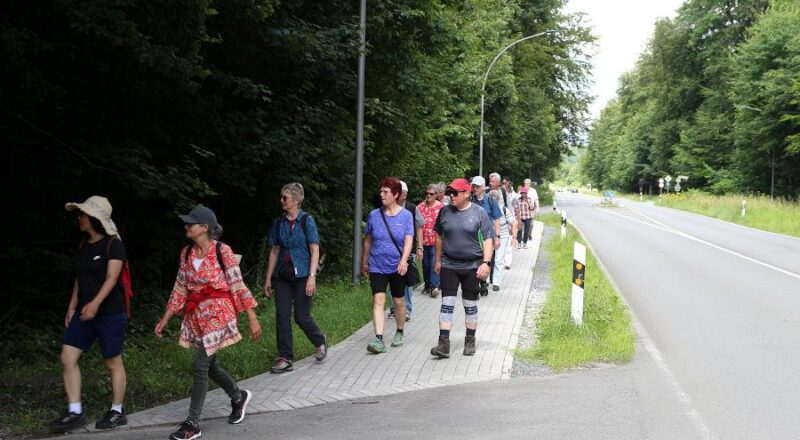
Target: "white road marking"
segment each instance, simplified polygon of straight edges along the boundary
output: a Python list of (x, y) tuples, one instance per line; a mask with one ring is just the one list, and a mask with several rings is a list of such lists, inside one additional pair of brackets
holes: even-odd
[(697, 242), (751, 262), (800, 280), (800, 274), (795, 273), (753, 258), (715, 244), (709, 242), (681, 231), (676, 230), (657, 221), (638, 211), (634, 211), (639, 215), (647, 219), (654, 224), (621, 215), (611, 210), (603, 210), (611, 214), (629, 220), (633, 221), (665, 231)]
[[(650, 337), (645, 328), (634, 314), (632, 309), (623, 295), (621, 290), (601, 260), (596, 258), (597, 263), (610, 281), (616, 291), (620, 293), (621, 298), (631, 312), (631, 318), (633, 325), (645, 348), (654, 361), (657, 367), (662, 373), (677, 400), (683, 407), (686, 414), (700, 433), (703, 439), (708, 440), (716, 440), (716, 436), (712, 432), (704, 418), (694, 406), (688, 395), (682, 388), (666, 362), (662, 354)], [(583, 234), (577, 226), (571, 222), (576, 229), (582, 235), (593, 255), (598, 255), (593, 248), (590, 241)], [(639, 220), (631, 219), (645, 224), (649, 224)]]

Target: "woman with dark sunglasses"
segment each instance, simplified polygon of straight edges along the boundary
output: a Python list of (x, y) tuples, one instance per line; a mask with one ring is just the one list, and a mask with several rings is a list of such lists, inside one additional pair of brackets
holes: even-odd
[(267, 297), (273, 294), (273, 281), (276, 310), (276, 332), (278, 355), (270, 372), (276, 374), (293, 371), (293, 336), (291, 319), (294, 306), (294, 320), (315, 348), (315, 360), (322, 361), (327, 355), (327, 338), (311, 316), (312, 301), (316, 290), (316, 277), (319, 266), (319, 235), (315, 219), (301, 209), (304, 198), (304, 187), (299, 183), (294, 182), (284, 185), (281, 191), (281, 205), (284, 212), (273, 224), (268, 237), (270, 250), (264, 287), (264, 292)]
[(418, 205), (418, 210), (422, 215), (425, 221), (422, 229), (423, 243), (423, 255), (422, 262), (423, 268), (424, 288), (423, 293), (429, 295), (434, 298), (438, 296), (439, 292), (439, 276), (437, 272), (433, 270), (435, 253), (435, 236), (434, 225), (439, 213), (444, 205), (437, 200), (438, 192), (438, 184), (429, 184), (427, 187), (425, 200)]

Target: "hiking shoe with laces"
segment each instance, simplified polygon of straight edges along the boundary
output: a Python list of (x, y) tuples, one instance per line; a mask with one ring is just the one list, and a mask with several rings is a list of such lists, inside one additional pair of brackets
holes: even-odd
[(500, 290), (500, 286), (498, 285), (493, 285), (492, 290), (495, 291), (495, 292)]
[(64, 433), (74, 429), (79, 428), (87, 424), (88, 421), (84, 413), (76, 413), (67, 411), (66, 413), (59, 418), (51, 422), (51, 431), (58, 433)]
[(170, 440), (192, 440), (201, 437), (202, 433), (198, 424), (194, 422), (187, 420), (181, 424), (177, 431), (170, 435)]
[(270, 372), (274, 374), (277, 374), (290, 371), (293, 371), (293, 366), (292, 362), (285, 358), (284, 357), (277, 358), (275, 363), (271, 369)]
[(315, 360), (320, 361), (322, 361), (327, 355), (327, 336), (325, 336), (323, 344), (321, 346), (317, 347), (314, 356)]
[(411, 314), (409, 313), (407, 313), (405, 320), (405, 322), (410, 322), (411, 320)]
[(449, 358), (450, 348), (450, 344), (449, 337), (440, 335), (438, 339), (438, 344), (434, 347), (430, 351), (433, 356), (437, 356), (440, 359), (445, 358)]
[(232, 410), (228, 420), (229, 424), (237, 424), (241, 423), (244, 419), (246, 414), (246, 409), (248, 404), (252, 397), (252, 392), (243, 388), (240, 392), (240, 399), (237, 401), (232, 399), (231, 402)]
[(114, 410), (109, 410), (101, 419), (96, 422), (95, 427), (97, 429), (112, 429), (124, 425), (128, 424), (126, 413), (123, 408), (123, 412), (119, 412)]
[(475, 336), (465, 336), (465, 340), (463, 354), (465, 356), (470, 356), (474, 355), (476, 350), (475, 343)]
[(383, 341), (379, 339), (376, 338), (375, 340), (370, 343), (367, 347), (368, 352), (377, 354), (386, 352), (386, 347)]
[(430, 293), (430, 297), (435, 298), (439, 296), (440, 290), (439, 288), (433, 288)]
[(393, 340), (391, 344), (392, 347), (399, 347), (403, 346), (403, 341), (404, 337), (403, 333), (395, 333)]
[(421, 293), (425, 295), (430, 295), (432, 290), (432, 288), (424, 288)]

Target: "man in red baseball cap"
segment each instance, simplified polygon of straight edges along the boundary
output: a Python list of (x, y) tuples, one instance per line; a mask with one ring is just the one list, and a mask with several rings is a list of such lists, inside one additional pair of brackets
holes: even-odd
[(431, 349), (431, 354), (441, 359), (450, 357), (450, 335), (459, 286), (461, 287), (465, 318), (466, 334), (463, 352), (465, 356), (475, 355), (475, 336), (478, 319), (478, 301), (480, 289), (480, 280), (485, 280), (490, 274), (493, 248), (494, 230), (492, 222), (484, 209), (470, 202), (471, 190), (470, 182), (464, 179), (454, 179), (448, 187), (446, 192), (451, 198), (452, 204), (442, 208), (435, 224), (436, 242), (434, 270), (440, 274), (440, 284), (442, 292), (438, 344)]

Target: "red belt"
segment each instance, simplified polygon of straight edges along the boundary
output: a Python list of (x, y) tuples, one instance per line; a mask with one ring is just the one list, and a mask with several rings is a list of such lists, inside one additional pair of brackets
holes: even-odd
[(204, 286), (200, 291), (190, 291), (187, 296), (187, 300), (185, 308), (185, 315), (191, 314), (199, 305), (203, 301), (214, 298), (224, 298), (232, 301), (232, 296), (230, 290), (221, 290), (215, 289), (209, 286)]

